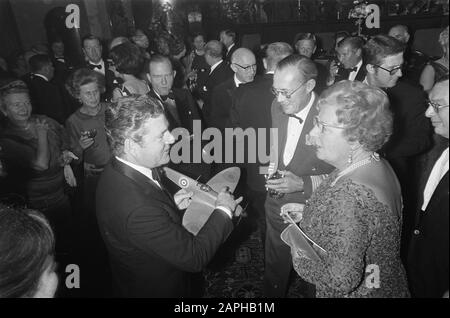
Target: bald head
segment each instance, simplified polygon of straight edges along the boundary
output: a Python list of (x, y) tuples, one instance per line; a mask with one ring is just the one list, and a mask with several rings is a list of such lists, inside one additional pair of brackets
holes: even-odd
[(405, 44), (407, 44), (410, 38), (410, 35), (408, 29), (405, 25), (398, 25), (394, 26), (389, 30), (388, 35), (395, 38), (401, 42)]
[(255, 56), (252, 51), (246, 48), (239, 48), (232, 54), (231, 61), (231, 67), (239, 81), (245, 83), (252, 82), (256, 73), (256, 60)]

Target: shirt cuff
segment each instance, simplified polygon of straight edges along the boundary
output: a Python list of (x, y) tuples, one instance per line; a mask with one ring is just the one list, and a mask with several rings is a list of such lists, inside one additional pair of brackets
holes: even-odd
[(217, 206), (216, 209), (218, 209), (226, 213), (230, 218), (231, 219), (232, 219), (232, 215), (233, 216), (231, 211), (227, 208), (223, 206)]

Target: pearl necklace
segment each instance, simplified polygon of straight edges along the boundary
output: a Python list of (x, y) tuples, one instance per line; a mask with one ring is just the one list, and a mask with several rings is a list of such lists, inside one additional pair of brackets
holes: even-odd
[(338, 180), (344, 176), (357, 169), (372, 162), (373, 160), (378, 161), (380, 160), (379, 154), (375, 152), (374, 152), (368, 157), (363, 159), (352, 164), (342, 171), (338, 173), (338, 174), (335, 180), (331, 183), (331, 187), (334, 187)]

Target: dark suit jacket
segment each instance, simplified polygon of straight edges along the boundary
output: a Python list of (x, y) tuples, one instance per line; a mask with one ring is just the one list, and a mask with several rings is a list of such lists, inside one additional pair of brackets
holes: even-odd
[(30, 92), (30, 96), (32, 100), (33, 106), (33, 113), (38, 114), (45, 115), (63, 124), (69, 115), (64, 102), (62, 95), (58, 86), (40, 77), (35, 75), (31, 75), (29, 83)]
[(208, 77), (204, 86), (200, 91), (200, 95), (204, 102), (204, 105), (210, 103), (211, 94), (213, 89), (220, 84), (233, 77), (234, 73), (231, 69), (229, 65), (223, 60), (213, 71)]
[(425, 117), (426, 105), (426, 100), (425, 93), (419, 88), (404, 82), (398, 81), (395, 86), (386, 90), (390, 103), (390, 108), (394, 115), (394, 119), (393, 132), (389, 140), (382, 149), (401, 182), (405, 182), (405, 178), (409, 173), (409, 162), (411, 158), (427, 150), (431, 145), (431, 136), (432, 132), (429, 120)]
[(114, 158), (100, 177), (96, 195), (96, 211), (100, 231), (108, 251), (113, 277), (114, 286), (118, 297), (178, 297), (189, 296), (189, 281), (187, 272), (199, 272), (210, 260), (221, 243), (225, 241), (232, 229), (232, 222), (226, 214), (219, 210), (215, 210), (199, 233), (195, 237), (181, 225), (181, 216), (172, 199), (149, 179), (142, 174)]
[[(257, 132), (256, 135), (257, 147), (259, 138), (265, 138), (266, 142), (265, 154), (269, 154), (270, 144), (271, 112), (271, 107), (274, 97), (271, 91), (273, 80), (273, 74), (266, 74), (260, 77), (256, 77), (254, 81), (249, 83), (244, 84), (235, 90), (233, 103), (230, 111), (229, 122), (227, 126), (235, 128), (239, 127), (245, 130), (249, 128), (253, 129)], [(251, 190), (258, 191), (265, 191), (265, 180), (264, 175), (259, 174), (259, 166), (269, 164), (266, 162), (259, 162), (258, 155), (256, 155), (256, 163), (249, 163), (248, 159), (246, 156), (244, 167), (246, 171), (246, 183)], [(258, 134), (258, 128), (265, 128), (264, 136)], [(256, 154), (260, 151), (256, 149)]]
[[(178, 127), (182, 127), (188, 130), (192, 135), (193, 131), (193, 120), (201, 120), (200, 112), (197, 104), (194, 100), (190, 92), (186, 89), (173, 88), (172, 92), (174, 96), (180, 122), (178, 124), (175, 120), (166, 109), (166, 116), (169, 122), (169, 130), (173, 130), (173, 129)], [(156, 94), (152, 88), (148, 94), (149, 96), (157, 99), (164, 103)]]
[(274, 199), (267, 195), (266, 206), (276, 206), (278, 210), (283, 204), (291, 202), (304, 203), (311, 195), (313, 191), (313, 186), (311, 176), (329, 174), (335, 168), (316, 157), (316, 148), (305, 144), (306, 136), (313, 128), (313, 119), (318, 113), (315, 105), (318, 100), (317, 95), (314, 104), (311, 108), (307, 117), (304, 121), (304, 126), (297, 145), (293, 158), (286, 167), (283, 163), (283, 155), (286, 143), (288, 123), (289, 117), (282, 112), (281, 107), (275, 99), (271, 107), (272, 122), (272, 127), (277, 128), (278, 134), (278, 170), (287, 170), (298, 176), (303, 178), (304, 186), (304, 192), (300, 193), (295, 193), (285, 194), (283, 198), (279, 199)]
[[(425, 212), (420, 211), (420, 208), (423, 203), (423, 191), (425, 184), (421, 185), (421, 200), (415, 228), (410, 245), (408, 260), (408, 268), (410, 284), (410, 288), (413, 296), (418, 297), (426, 297), (441, 298), (445, 291), (449, 291), (449, 182), (449, 173), (447, 172), (441, 180), (438, 186), (435, 190)], [(431, 171), (427, 171), (428, 177)], [(425, 183), (428, 178), (424, 179)]]
[[(104, 60), (105, 70), (105, 91), (101, 96), (102, 100), (105, 101), (110, 101), (112, 97), (113, 92), (115, 85), (116, 78), (113, 71), (109, 69), (109, 62), (106, 60)], [(95, 66), (94, 68), (89, 62), (86, 62), (86, 67), (90, 69), (95, 70)]]
[(215, 87), (212, 91), (210, 103), (204, 105), (203, 112), (208, 127), (214, 127), (224, 131), (228, 121), (231, 107), (233, 100), (233, 95), (237, 88), (233, 77)]
[[(339, 68), (338, 72), (336, 75), (334, 83), (336, 83), (343, 80), (348, 80), (350, 73), (349, 69)], [(366, 65), (363, 60), (363, 63), (358, 71), (358, 72), (354, 80), (356, 81), (360, 81), (362, 82), (365, 78), (367, 73), (366, 66)]]
[(231, 60), (232, 54), (240, 47), (235, 43), (233, 47), (228, 51), (225, 51), (224, 54), (224, 59), (229, 65), (231, 62)]

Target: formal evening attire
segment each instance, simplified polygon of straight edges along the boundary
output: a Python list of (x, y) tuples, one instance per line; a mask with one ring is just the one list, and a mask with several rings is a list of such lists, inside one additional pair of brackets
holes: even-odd
[(447, 147), (435, 161), (431, 169), (423, 172), (427, 177), (425, 184), (420, 185), (421, 193), (421, 199), (418, 206), (418, 213), (416, 219), (416, 223), (411, 240), (408, 259), (408, 270), (411, 292), (414, 297), (425, 297), (440, 298), (449, 288), (449, 205), (449, 149), (447, 143)]
[[(316, 297), (326, 297), (330, 298), (345, 297), (389, 297), (409, 297), (405, 272), (400, 257), (401, 217), (401, 192), (397, 179), (394, 187), (388, 187), (382, 190), (396, 194), (392, 205), (379, 200), (372, 189), (365, 185), (355, 182), (350, 178), (343, 179), (335, 184), (339, 171), (334, 171), (317, 189), (306, 204), (299, 226), (307, 236), (327, 252), (318, 260), (312, 260), (300, 255), (293, 251), (293, 262), (296, 272), (305, 280), (316, 286)], [(369, 277), (369, 273), (377, 276)]]
[(292, 202), (305, 203), (326, 175), (332, 171), (333, 167), (317, 158), (315, 147), (306, 144), (306, 135), (313, 129), (313, 119), (318, 113), (316, 108), (317, 96), (313, 93), (309, 102), (296, 116), (302, 118), (301, 123), (298, 118), (291, 117), (283, 113), (280, 104), (274, 99), (271, 110), (272, 127), (277, 129), (278, 134), (277, 145), (278, 163), (278, 170), (286, 170), (301, 178), (304, 183), (304, 191), (285, 194), (281, 199), (268, 195), (265, 202), (266, 223), (265, 258), (264, 293), (269, 297), (284, 297), (287, 291), (292, 264), (290, 250), (286, 244), (281, 240), (280, 235), (287, 225), (279, 214), (282, 205)]
[(188, 272), (199, 272), (210, 260), (219, 246), (229, 235), (233, 227), (230, 215), (217, 208), (196, 236), (187, 231), (181, 224), (182, 217), (173, 200), (161, 186), (152, 170), (137, 166), (119, 158), (113, 158), (101, 176), (97, 190), (97, 213), (100, 230), (107, 247), (112, 271), (115, 295), (121, 297), (191, 297)]

